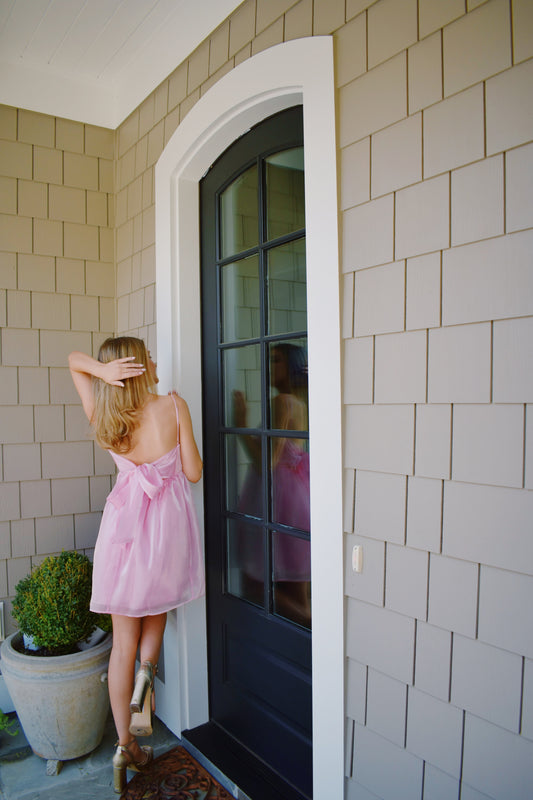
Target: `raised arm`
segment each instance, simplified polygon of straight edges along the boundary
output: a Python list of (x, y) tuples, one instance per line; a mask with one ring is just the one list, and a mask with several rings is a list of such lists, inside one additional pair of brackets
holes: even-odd
[(186, 401), (181, 397), (177, 393), (173, 392), (177, 404), (179, 417), (179, 429), (178, 433), (183, 471), (189, 481), (196, 483), (200, 480), (202, 474), (203, 464), (194, 437), (191, 416)]
[(103, 363), (80, 351), (75, 351), (69, 354), (69, 367), (75, 387), (81, 399), (84, 411), (91, 422), (94, 410), (94, 401), (92, 385), (92, 377), (96, 377), (114, 386), (124, 386), (125, 379), (140, 375), (146, 370), (143, 365), (132, 363), (136, 357), (127, 357)]

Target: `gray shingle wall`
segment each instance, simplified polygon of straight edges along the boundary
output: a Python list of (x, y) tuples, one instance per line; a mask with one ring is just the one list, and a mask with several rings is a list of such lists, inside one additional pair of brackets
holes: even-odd
[(465, 716), (463, 773), (463, 782), (474, 786), (490, 797), (503, 798), (510, 800), (525, 800), (531, 797), (531, 789), (533, 785), (533, 765), (531, 741), (490, 723), (467, 712)]
[(374, 793), (384, 800), (410, 800), (421, 796), (424, 764), (423, 760), (402, 747), (398, 746), (381, 736), (373, 732), (368, 726), (364, 727), (355, 724), (353, 774), (356, 781), (367, 787), (371, 786)]
[(406, 683), (412, 683), (414, 662), (415, 620), (387, 609), (374, 606), (349, 598), (347, 613), (347, 634), (346, 647), (348, 656), (361, 663), (366, 664), (390, 676)]
[[(345, 434), (345, 552), (347, 720), (353, 723), (347, 743), (346, 799), (529, 800), (533, 795), (533, 321), (533, 94), (533, 5), (527, 0), (400, 0), (346, 0), (346, 25), (336, 32), (341, 177)], [(354, 544), (363, 547), (363, 572), (354, 574), (350, 559)]]

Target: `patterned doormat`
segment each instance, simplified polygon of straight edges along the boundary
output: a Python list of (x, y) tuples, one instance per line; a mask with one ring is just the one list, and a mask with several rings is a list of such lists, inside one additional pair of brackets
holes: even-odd
[(156, 759), (146, 771), (135, 773), (121, 796), (122, 800), (233, 800), (232, 796), (194, 759), (184, 747), (178, 746)]

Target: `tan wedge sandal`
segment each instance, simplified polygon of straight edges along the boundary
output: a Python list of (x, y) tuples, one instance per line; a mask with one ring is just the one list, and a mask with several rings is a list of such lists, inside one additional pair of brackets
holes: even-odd
[(114, 792), (121, 795), (124, 790), (127, 782), (126, 777), (126, 770), (129, 769), (136, 772), (141, 771), (147, 767), (153, 761), (153, 748), (150, 746), (140, 746), (145, 756), (142, 761), (135, 761), (134, 757), (129, 747), (135, 740), (133, 737), (126, 745), (121, 745), (117, 743), (117, 748), (113, 756), (113, 766)]
[(150, 736), (153, 730), (152, 723), (152, 712), (154, 709), (154, 703), (153, 686), (155, 675), (157, 671), (157, 666), (148, 661), (144, 661), (141, 666), (136, 675), (133, 694), (130, 703), (131, 719), (129, 728), (129, 732), (135, 736)]

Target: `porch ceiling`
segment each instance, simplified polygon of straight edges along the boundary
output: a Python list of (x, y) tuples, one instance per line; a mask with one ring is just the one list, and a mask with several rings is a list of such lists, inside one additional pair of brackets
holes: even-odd
[(117, 127), (168, 74), (240, 4), (243, 0), (0, 0), (0, 103), (111, 128)]

